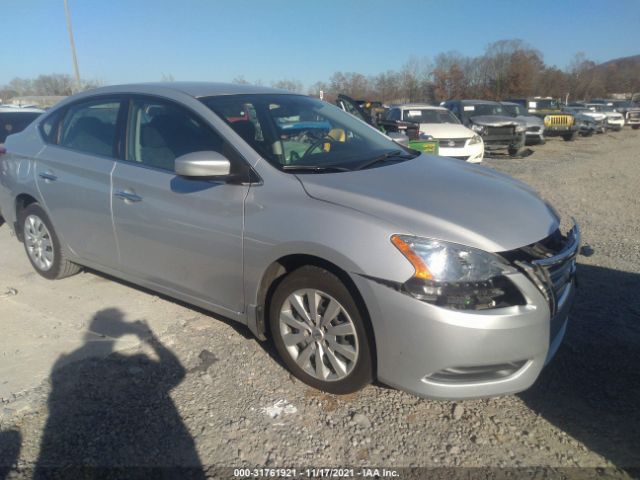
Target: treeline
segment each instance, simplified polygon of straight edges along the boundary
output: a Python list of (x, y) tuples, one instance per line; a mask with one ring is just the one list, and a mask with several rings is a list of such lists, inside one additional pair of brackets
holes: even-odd
[(86, 90), (103, 85), (101, 81), (96, 81), (82, 80), (79, 88), (72, 76), (64, 74), (49, 74), (47, 75), (40, 75), (34, 79), (18, 78), (12, 79), (8, 84), (0, 88), (0, 99), (5, 102), (15, 97), (30, 96), (67, 96), (78, 91)]
[(432, 61), (426, 58), (412, 58), (398, 71), (391, 70), (370, 77), (354, 72), (335, 72), (328, 81), (315, 83), (307, 93), (316, 95), (322, 90), (330, 99), (341, 92), (358, 99), (380, 100), (384, 102), (411, 102), (422, 101), (432, 103), (454, 98), (504, 99), (509, 97), (532, 96), (551, 96), (556, 98), (585, 99), (607, 96), (612, 93), (627, 93), (640, 92), (640, 59), (598, 65), (580, 53), (576, 54), (569, 66), (564, 70), (544, 64), (542, 53), (520, 40), (501, 40), (488, 45), (482, 55), (475, 57), (466, 56), (455, 52), (441, 53)]
[[(326, 81), (316, 82), (307, 90), (308, 94), (317, 96), (321, 90), (330, 102), (340, 93), (359, 99), (378, 100), (389, 103), (422, 102), (436, 103), (446, 99), (461, 98), (503, 99), (509, 97), (532, 96), (551, 96), (557, 98), (574, 100), (608, 96), (612, 93), (640, 93), (640, 55), (598, 65), (581, 53), (576, 54), (571, 63), (564, 69), (546, 65), (541, 52), (519, 39), (498, 41), (488, 45), (483, 54), (476, 57), (465, 56), (456, 52), (441, 53), (433, 59), (413, 57), (408, 60), (399, 71), (391, 70), (368, 76), (355, 72), (336, 72)], [(50, 74), (31, 79), (16, 78), (0, 89), (0, 99), (6, 102), (12, 97), (34, 95), (67, 95), (102, 85), (101, 81), (83, 81), (79, 89), (71, 76), (62, 74)], [(306, 89), (300, 81), (290, 78), (269, 83), (271, 86), (301, 93)], [(233, 79), (234, 83), (262, 84), (262, 80), (250, 81), (241, 76)], [(162, 81), (172, 81), (174, 76), (162, 74)]]

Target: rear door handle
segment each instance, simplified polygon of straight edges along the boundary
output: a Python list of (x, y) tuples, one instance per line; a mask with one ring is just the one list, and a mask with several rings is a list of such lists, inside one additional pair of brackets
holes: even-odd
[(42, 172), (38, 174), (40, 178), (44, 179), (47, 182), (51, 182), (55, 181), (59, 178), (50, 171), (45, 171), (47, 172)]
[(131, 192), (119, 190), (114, 192), (114, 196), (122, 199), (126, 202), (138, 202), (142, 201), (142, 197)]

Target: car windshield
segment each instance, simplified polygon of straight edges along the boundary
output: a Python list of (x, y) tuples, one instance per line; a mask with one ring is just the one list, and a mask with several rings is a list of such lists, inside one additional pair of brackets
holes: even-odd
[(409, 108), (404, 110), (403, 111), (403, 120), (409, 122), (431, 124), (460, 124), (459, 120), (448, 110), (416, 108)]
[(515, 104), (511, 105), (503, 104), (502, 107), (505, 113), (509, 115), (514, 117), (527, 114), (526, 110), (520, 105)]
[(557, 101), (553, 99), (536, 99), (529, 102), (529, 108), (536, 109), (559, 109), (559, 105)]
[(0, 144), (5, 141), (7, 136), (22, 131), (34, 120), (42, 113), (36, 112), (0, 112)]
[(462, 106), (464, 114), (468, 117), (472, 117), (484, 115), (504, 115), (505, 113), (501, 105), (497, 104), (477, 104), (475, 105), (464, 105)]
[(318, 171), (333, 169), (337, 171), (355, 169), (381, 156), (386, 158), (407, 156), (410, 152), (361, 121), (330, 104), (310, 97), (284, 94), (248, 94), (208, 97), (200, 100), (230, 126), (258, 153), (273, 165), (284, 170), (306, 169)]

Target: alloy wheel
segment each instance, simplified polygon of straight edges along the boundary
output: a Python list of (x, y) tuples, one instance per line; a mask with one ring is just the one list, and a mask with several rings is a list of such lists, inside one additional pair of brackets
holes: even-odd
[(30, 215), (25, 219), (24, 226), (24, 240), (29, 257), (37, 268), (42, 271), (48, 271), (52, 266), (54, 262), (54, 253), (52, 237), (45, 223), (37, 215)]
[(279, 318), (280, 333), (287, 352), (300, 368), (316, 379), (327, 382), (342, 380), (350, 374), (357, 363), (359, 350), (355, 326), (346, 309), (334, 298), (326, 293), (316, 289), (305, 289), (295, 291), (287, 297), (280, 311)]

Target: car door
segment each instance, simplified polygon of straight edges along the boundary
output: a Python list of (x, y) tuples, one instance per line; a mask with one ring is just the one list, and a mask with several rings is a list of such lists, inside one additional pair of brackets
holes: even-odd
[(110, 209), (111, 193), (111, 173), (115, 165), (116, 147), (116, 129), (123, 99), (116, 97), (89, 99), (72, 104), (65, 111), (53, 113), (60, 116), (56, 129), (60, 133), (48, 139), (45, 148), (37, 155), (36, 170), (37, 185), (57, 233), (76, 256), (107, 266), (117, 265), (118, 258)]
[(174, 161), (178, 156), (197, 151), (217, 151), (228, 155), (228, 146), (218, 134), (192, 112), (182, 106), (169, 101), (152, 97), (135, 97), (130, 101), (127, 131), (127, 146), (123, 161), (118, 162), (113, 173), (113, 217), (120, 254), (122, 270), (138, 278), (190, 298), (195, 299), (236, 312), (243, 310), (242, 265), (243, 206), (249, 186), (222, 181), (189, 179), (177, 176), (174, 172)]

